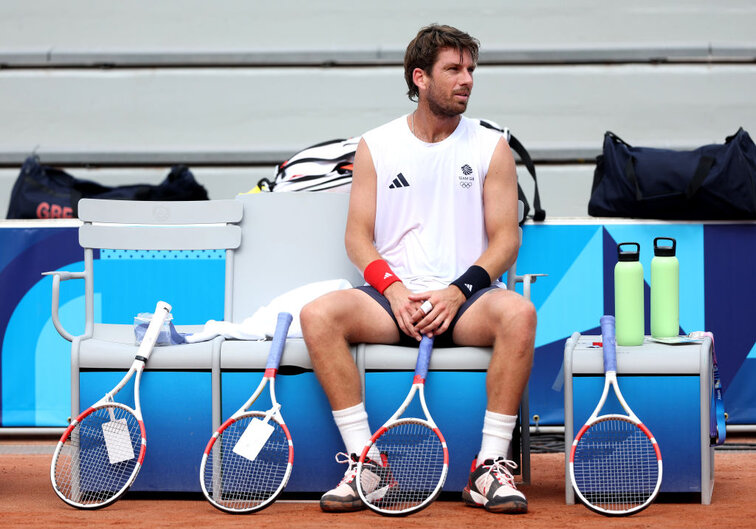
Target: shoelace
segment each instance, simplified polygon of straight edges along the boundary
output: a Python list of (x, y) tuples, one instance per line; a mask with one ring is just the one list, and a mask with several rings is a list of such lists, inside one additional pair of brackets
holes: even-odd
[(496, 478), (499, 483), (503, 485), (507, 484), (515, 488), (515, 483), (514, 478), (509, 469), (516, 470), (518, 464), (511, 460), (507, 460), (503, 458), (499, 458), (488, 468), (488, 473)]
[(356, 463), (352, 457), (348, 454), (344, 452), (338, 452), (335, 457), (336, 462), (343, 464), (349, 464), (349, 467), (345, 473), (340, 483), (350, 483), (356, 477), (357, 467)]

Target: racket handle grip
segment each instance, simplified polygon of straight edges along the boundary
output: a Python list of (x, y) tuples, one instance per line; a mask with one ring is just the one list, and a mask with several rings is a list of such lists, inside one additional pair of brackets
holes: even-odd
[(282, 312), (278, 314), (277, 323), (272, 340), (271, 349), (266, 366), (266, 369), (277, 369), (280, 363), (289, 328), (292, 321), (293, 317), (290, 313)]
[(419, 346), (419, 350), (415, 372), (415, 377), (425, 379), (427, 375), (431, 355), (434, 341), (434, 337), (423, 336)]
[(604, 371), (606, 372), (611, 371), (616, 372), (616, 350), (615, 327), (615, 317), (610, 315), (605, 315), (600, 318), (602, 337), (604, 364)]
[(164, 322), (173, 307), (164, 301), (158, 301), (147, 329), (142, 339), (137, 353), (137, 357), (148, 359), (155, 345)]

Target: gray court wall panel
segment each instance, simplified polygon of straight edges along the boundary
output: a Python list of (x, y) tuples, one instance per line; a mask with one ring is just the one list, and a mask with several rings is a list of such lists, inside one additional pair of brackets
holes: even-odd
[[(0, 49), (0, 63), (12, 67), (31, 67), (74, 66), (78, 67), (211, 66), (309, 66), (403, 65), (404, 48), (352, 49), (313, 48), (298, 50), (281, 49), (267, 50), (178, 50), (148, 49), (137, 51), (60, 49), (18, 52)], [(721, 45), (711, 43), (670, 45), (666, 43), (648, 44), (630, 44), (576, 45), (542, 45), (497, 47), (485, 46), (480, 52), (478, 64), (536, 64), (666, 62), (751, 62), (756, 60), (756, 43)]]
[[(549, 220), (558, 217), (582, 217), (587, 216), (587, 209), (592, 183), (595, 164), (582, 164), (578, 165), (536, 165), (541, 203)], [(533, 214), (533, 190), (532, 179), (524, 166), (517, 166), (518, 180), (530, 204), (531, 209), (530, 213)]]
[(14, 184), (19, 172), (19, 168), (12, 168), (8, 169), (0, 169), (0, 219), (5, 219), (7, 213), (10, 200), (10, 195)]
[(122, 71), (76, 70), (26, 70), (0, 71), (0, 92), (8, 95), (0, 101), (0, 114), (7, 118), (0, 136), (0, 150), (26, 153), (36, 150), (44, 158), (46, 152), (79, 152), (83, 161), (96, 158), (91, 153), (110, 153), (113, 163), (121, 153), (128, 162), (136, 161), (133, 153), (145, 153), (146, 159), (168, 151), (180, 153), (214, 152), (224, 161), (224, 153), (245, 152), (292, 152), (321, 139), (356, 134), (381, 122), (388, 111), (396, 114), (407, 111), (410, 102), (402, 98), (402, 78), (399, 70), (378, 69), (368, 70), (288, 69), (166, 70), (146, 69)]
[(271, 52), (281, 57), (311, 49), (334, 53), (346, 50), (360, 50), (392, 56), (400, 54), (419, 27), (435, 21), (455, 25), (481, 39), (484, 50), (527, 49), (545, 47), (556, 51), (568, 46), (584, 49), (611, 49), (617, 45), (646, 48), (663, 44), (663, 48), (695, 45), (699, 50), (737, 45), (755, 47), (756, 5), (750, 0), (672, 0), (660, 3), (655, 0), (628, 2), (621, 0), (535, 0), (528, 2), (502, 2), (498, 0), (478, 0), (460, 4), (459, 0), (435, 0), (366, 2), (285, 0), (273, 2), (179, 0), (114, 2), (75, 0), (64, 2), (52, 0), (6, 0), (0, 4), (0, 28), (4, 51), (44, 50), (47, 62), (66, 61), (81, 53), (97, 53), (117, 59), (119, 55), (134, 58), (178, 54), (191, 58), (203, 53), (227, 54)]
[[(0, 114), (5, 118), (0, 134), (0, 163), (19, 163), (34, 150), (47, 162), (60, 162), (56, 154), (68, 155), (67, 163), (129, 163), (137, 165), (165, 162), (274, 163), (306, 146), (326, 139), (353, 136), (413, 109), (406, 96), (400, 67), (375, 68), (55, 70), (0, 70)], [(751, 92), (756, 83), (756, 64), (750, 65), (660, 65), (512, 67), (496, 66), (480, 67), (476, 72), (476, 84), (467, 116), (488, 118), (510, 127), (538, 159), (587, 159), (600, 151), (603, 134), (609, 128), (632, 144), (689, 149), (705, 143), (720, 142), (740, 126), (756, 131), (756, 111)], [(166, 152), (175, 158), (166, 161)]]

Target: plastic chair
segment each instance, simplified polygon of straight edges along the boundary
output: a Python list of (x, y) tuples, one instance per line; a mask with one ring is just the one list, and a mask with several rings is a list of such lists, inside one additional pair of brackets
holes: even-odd
[[(74, 417), (80, 412), (80, 372), (81, 368), (96, 369), (126, 369), (130, 365), (137, 350), (132, 324), (108, 324), (95, 322), (94, 268), (95, 252), (102, 249), (117, 250), (225, 250), (225, 274), (224, 317), (230, 317), (234, 255), (241, 242), (241, 230), (239, 226), (243, 213), (241, 205), (234, 200), (157, 202), (84, 199), (79, 202), (79, 218), (84, 222), (79, 231), (79, 242), (84, 250), (84, 270), (80, 272), (56, 271), (44, 273), (52, 276), (52, 322), (61, 336), (72, 343), (71, 354), (71, 412)], [(222, 338), (211, 341), (177, 346), (163, 346), (156, 348), (146, 369), (211, 369), (213, 393), (212, 420), (214, 429), (220, 422), (220, 346)], [(84, 279), (85, 325), (84, 334), (74, 336), (64, 328), (59, 318), (60, 281)], [(178, 332), (197, 332), (202, 326), (177, 326)]]

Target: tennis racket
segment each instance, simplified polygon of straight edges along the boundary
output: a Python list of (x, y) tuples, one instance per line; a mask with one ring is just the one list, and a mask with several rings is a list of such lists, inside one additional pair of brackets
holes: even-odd
[[(74, 419), (63, 434), (55, 449), (51, 465), (51, 481), (55, 492), (63, 501), (77, 508), (92, 509), (104, 507), (116, 501), (128, 490), (135, 480), (144, 460), (146, 445), (146, 434), (141, 411), (140, 398), (140, 379), (146, 363), (152, 351), (164, 321), (172, 308), (165, 302), (159, 301), (130, 369), (117, 385), (102, 398)], [(127, 383), (135, 373), (134, 392), (134, 408), (114, 401), (114, 397)]]
[[(248, 513), (260, 510), (272, 504), (284, 489), (292, 470), (293, 460), (293, 443), (288, 429), (284, 422), (275, 394), (275, 379), (293, 315), (286, 313), (279, 313), (263, 379), (247, 402), (220, 426), (210, 439), (203, 454), (200, 470), (200, 484), (205, 497), (215, 507), (228, 513)], [(272, 407), (266, 412), (248, 410), (262, 392), (268, 384)]]
[[(596, 408), (576, 436), (572, 445), (569, 462), (570, 476), (574, 490), (588, 508), (601, 514), (621, 516), (633, 514), (647, 507), (657, 495), (662, 481), (662, 462), (661, 453), (653, 435), (628, 406), (619, 389), (616, 376), (615, 321), (614, 316), (602, 316), (601, 321), (604, 361), (605, 383), (602, 395)], [(617, 399), (628, 415), (610, 414), (598, 416), (607, 398), (610, 385)]]
[[(362, 451), (357, 468), (357, 489), (360, 497), (367, 507), (380, 514), (401, 516), (415, 513), (426, 507), (437, 498), (446, 479), (448, 468), (448, 449), (443, 436), (430, 415), (425, 401), (424, 387), (433, 345), (433, 338), (423, 337), (420, 344), (413, 382), (407, 397), (392, 416), (371, 438)], [(400, 418), (416, 394), (420, 395), (419, 399), (425, 418)], [(371, 461), (368, 455), (374, 445), (380, 454), (381, 463)]]

